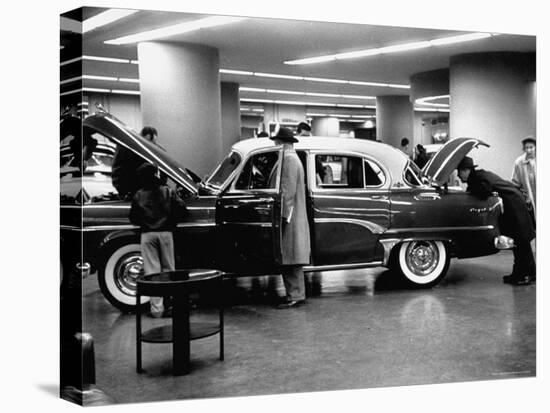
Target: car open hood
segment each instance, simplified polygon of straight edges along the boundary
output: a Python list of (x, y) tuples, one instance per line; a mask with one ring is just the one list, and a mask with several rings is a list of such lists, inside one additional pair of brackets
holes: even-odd
[(456, 169), (458, 165), (471, 150), (481, 145), (489, 147), (487, 143), (475, 138), (456, 138), (446, 143), (430, 160), (424, 167), (422, 170), (422, 176), (428, 178), (433, 184), (442, 185), (447, 182), (452, 172)]
[(141, 136), (112, 115), (105, 113), (97, 113), (88, 117), (83, 121), (84, 133), (86, 133), (86, 128), (90, 128), (110, 138), (119, 144), (129, 149), (157, 167), (182, 185), (189, 191), (194, 194), (198, 194), (198, 186), (188, 174), (183, 166), (171, 158), (165, 150), (146, 139)]

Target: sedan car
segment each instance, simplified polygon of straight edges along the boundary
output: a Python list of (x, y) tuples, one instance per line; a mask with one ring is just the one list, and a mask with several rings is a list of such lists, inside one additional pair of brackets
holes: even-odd
[[(389, 267), (412, 286), (429, 287), (438, 283), (446, 274), (451, 258), (465, 258), (497, 253), (494, 241), (499, 234), (498, 221), (502, 211), (502, 201), (497, 195), (481, 201), (459, 188), (447, 188), (445, 184), (449, 175), (468, 151), (484, 143), (476, 139), (461, 138), (448, 142), (430, 161), (421, 172), (402, 152), (389, 145), (367, 140), (316, 137), (304, 137), (294, 146), (305, 169), (307, 208), (311, 234), (311, 262), (305, 271), (323, 271), (382, 266)], [(156, 165), (167, 177), (167, 183), (184, 198), (190, 213), (177, 227), (174, 236), (177, 268), (217, 268), (234, 275), (276, 274), (280, 258), (281, 220), (280, 161), (283, 149), (267, 137), (239, 141), (208, 178), (200, 182), (167, 153), (142, 137), (109, 114), (99, 113), (83, 120), (83, 131), (97, 140), (126, 148), (146, 161)], [(75, 188), (61, 179), (61, 235), (64, 267), (97, 269), (101, 291), (114, 306), (124, 311), (131, 311), (135, 305), (135, 281), (142, 271), (138, 229), (128, 222), (129, 202), (113, 195), (113, 186), (104, 184), (111, 178), (107, 171), (88, 173), (84, 169), (81, 194), (93, 192), (95, 196), (67, 196), (66, 192)], [(338, 162), (339, 180), (318, 180), (316, 168), (329, 162)], [(94, 192), (102, 186), (108, 192), (103, 196)]]

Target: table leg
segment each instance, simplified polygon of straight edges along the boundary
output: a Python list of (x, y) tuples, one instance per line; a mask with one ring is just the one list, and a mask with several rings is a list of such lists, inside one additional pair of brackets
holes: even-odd
[(142, 354), (141, 331), (141, 320), (140, 295), (136, 293), (136, 367), (137, 373), (142, 373)]
[(189, 303), (188, 294), (174, 297), (173, 306), (172, 322), (173, 324), (173, 367), (174, 375), (188, 374), (190, 370), (190, 333), (189, 310)]

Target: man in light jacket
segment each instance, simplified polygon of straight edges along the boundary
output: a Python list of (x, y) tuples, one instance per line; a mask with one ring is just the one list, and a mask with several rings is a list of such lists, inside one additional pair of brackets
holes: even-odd
[(524, 153), (515, 160), (512, 176), (512, 182), (517, 185), (525, 196), (527, 202), (534, 217), (536, 212), (536, 138), (529, 136), (522, 140), (523, 150)]
[(305, 285), (303, 269), (303, 265), (310, 263), (310, 235), (306, 207), (305, 173), (300, 160), (292, 144), (298, 142), (290, 129), (281, 127), (273, 138), (277, 145), (283, 145), (283, 155), (281, 165), (281, 180), (280, 184), (282, 197), (281, 206), (282, 231), (281, 248), (281, 270), (286, 291), (286, 301), (280, 304), (277, 308), (292, 308), (305, 303)]

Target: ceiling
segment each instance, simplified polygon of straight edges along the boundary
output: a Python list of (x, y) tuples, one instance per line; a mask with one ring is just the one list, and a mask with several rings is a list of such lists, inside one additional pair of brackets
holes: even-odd
[[(488, 51), (506, 51), (533, 52), (537, 49), (535, 36), (503, 34), (480, 40), (383, 55), (305, 65), (287, 65), (284, 61), (427, 40), (467, 33), (443, 30), (319, 22), (258, 18), (249, 18), (238, 22), (199, 30), (167, 38), (162, 41), (193, 43), (218, 48), (220, 56), (220, 69), (226, 69), (309, 77), (408, 85), (410, 76), (416, 73), (448, 67), (450, 57), (457, 54)], [(84, 8), (62, 15), (61, 61), (65, 62), (81, 55), (121, 58), (132, 60), (137, 59), (137, 45), (106, 45), (104, 41), (139, 32), (206, 17), (207, 15), (154, 11), (140, 11), (122, 19), (84, 34), (82, 50), (75, 46), (75, 35), (65, 29), (69, 20), (82, 21), (105, 10), (100, 8)], [(238, 82), (241, 87), (330, 94), (371, 96), (409, 94), (409, 89), (401, 88), (282, 79), (221, 73), (220, 80)], [(240, 90), (241, 99), (265, 99), (350, 105), (375, 105), (375, 99), (278, 94)], [(77, 87), (116, 89), (139, 91), (139, 83), (86, 79), (78, 86), (78, 81), (66, 81), (79, 76), (80, 64), (76, 63), (62, 65), (61, 92), (69, 92)], [(138, 65), (129, 62), (117, 63), (84, 60), (81, 74), (138, 79)], [(371, 113), (372, 109), (363, 107), (362, 112)], [(360, 109), (345, 109), (352, 112)]]

